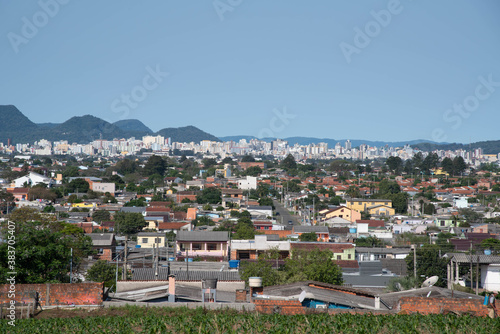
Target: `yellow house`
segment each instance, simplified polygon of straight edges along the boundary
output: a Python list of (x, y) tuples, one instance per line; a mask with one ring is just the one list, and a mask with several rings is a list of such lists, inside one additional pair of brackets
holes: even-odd
[(142, 248), (153, 248), (153, 245), (161, 247), (164, 247), (165, 245), (166, 236), (165, 233), (149, 232), (141, 232), (137, 234), (137, 245), (138, 245)]
[(81, 202), (83, 203), (73, 203), (71, 206), (71, 207), (76, 208), (89, 208), (89, 209), (97, 207), (95, 203), (85, 203)]
[(342, 218), (351, 222), (355, 222), (357, 220), (361, 219), (361, 214), (357, 211), (344, 206), (340, 206), (340, 207), (333, 209), (320, 212), (320, 214), (324, 214), (324, 218), (325, 220), (330, 219), (336, 217)]
[(395, 210), (392, 206), (392, 201), (384, 199), (357, 199), (353, 198), (346, 201), (346, 206), (351, 209), (355, 210), (359, 212), (365, 211), (373, 215), (380, 215), (389, 216), (395, 214)]
[(436, 176), (449, 176), (449, 173), (445, 171), (444, 171), (442, 167), (437, 167), (439, 168), (431, 169), (431, 172)]

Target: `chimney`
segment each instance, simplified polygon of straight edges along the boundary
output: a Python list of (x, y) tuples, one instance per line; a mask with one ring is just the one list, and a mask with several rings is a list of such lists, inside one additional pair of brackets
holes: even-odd
[(380, 298), (379, 296), (375, 296), (375, 307), (376, 309), (380, 309)]
[(175, 302), (175, 275), (169, 275), (168, 278), (169, 285), (168, 292), (168, 302)]

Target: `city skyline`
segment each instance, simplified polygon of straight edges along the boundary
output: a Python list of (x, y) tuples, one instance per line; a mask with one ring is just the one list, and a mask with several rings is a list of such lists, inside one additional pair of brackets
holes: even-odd
[(423, 139), (431, 141), (467, 143), (495, 139), (495, 125), (500, 118), (494, 107), (500, 102), (500, 66), (497, 61), (500, 51), (493, 41), (498, 39), (500, 24), (495, 17), (500, 5), (495, 1), (467, 2), (455, 7), (451, 1), (429, 4), (407, 1), (378, 1), (371, 3), (345, 3), (321, 1), (316, 7), (304, 3), (231, 1), (196, 2), (191, 4), (153, 1), (146, 5), (132, 2), (82, 3), (48, 0), (28, 3), (2, 3), (0, 7), (2, 18), (0, 26), (3, 79), (0, 84), (1, 104), (14, 104), (35, 123), (62, 122), (72, 117), (90, 114), (113, 123), (125, 119), (139, 119), (154, 131), (167, 127), (193, 125), (218, 137), (237, 135), (286, 138), (295, 136), (338, 139), (357, 138), (368, 140), (395, 141)]

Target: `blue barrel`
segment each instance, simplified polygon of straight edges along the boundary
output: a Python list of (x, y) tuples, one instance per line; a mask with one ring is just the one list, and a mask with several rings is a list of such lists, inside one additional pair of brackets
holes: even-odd
[(491, 255), (491, 253), (492, 253), (490, 249), (485, 249), (484, 252), (485, 255)]
[(175, 257), (170, 257), (169, 256), (168, 261), (172, 262), (175, 261)]
[(238, 260), (230, 260), (229, 263), (229, 268), (231, 269), (235, 269), (239, 268), (240, 261)]
[(187, 262), (193, 262), (193, 258), (189, 258), (188, 257)]
[(349, 228), (349, 233), (356, 233), (357, 229), (355, 228)]

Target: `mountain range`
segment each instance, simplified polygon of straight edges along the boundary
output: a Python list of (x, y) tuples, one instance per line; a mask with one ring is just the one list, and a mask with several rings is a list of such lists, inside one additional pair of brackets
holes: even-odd
[(0, 105), (0, 142), (7, 143), (8, 139), (13, 143), (30, 143), (43, 139), (51, 141), (62, 140), (66, 140), (71, 143), (86, 143), (99, 138), (110, 140), (116, 138), (128, 138), (133, 137), (140, 138), (146, 135), (160, 135), (166, 138), (170, 137), (172, 141), (183, 142), (198, 142), (202, 140), (220, 141), (220, 139), (193, 126), (189, 126), (177, 128), (167, 128), (154, 132), (140, 121), (135, 119), (125, 120), (121, 120), (114, 123), (110, 123), (101, 119), (91, 115), (77, 116), (73, 117), (62, 123), (45, 123), (37, 124), (33, 122), (13, 105)]
[[(51, 141), (66, 140), (71, 143), (86, 143), (99, 138), (110, 140), (116, 138), (128, 138), (133, 137), (140, 138), (146, 135), (160, 135), (166, 138), (170, 137), (173, 142), (199, 142), (203, 140), (218, 141), (233, 141), (237, 142), (242, 139), (250, 140), (258, 138), (251, 136), (226, 136), (218, 138), (193, 126), (188, 126), (176, 128), (165, 128), (155, 132), (150, 129), (139, 120), (135, 119), (120, 120), (114, 123), (110, 123), (92, 115), (75, 116), (62, 123), (34, 123), (13, 105), (0, 105), (0, 142), (5, 143), (10, 139), (11, 143), (31, 143), (43, 139)], [(500, 152), (500, 140), (494, 141), (485, 141), (468, 144), (454, 143), (440, 143), (424, 140), (398, 141), (393, 142), (352, 139), (351, 143), (352, 147), (357, 147), (363, 144), (378, 147), (388, 146), (393, 147), (401, 147), (405, 145), (409, 145), (422, 151), (468, 149), (482, 148), (484, 154), (496, 154)], [(331, 149), (339, 142), (344, 148), (346, 139), (340, 139), (305, 137), (289, 137), (281, 139), (288, 141), (291, 146), (297, 144), (302, 145), (317, 144), (322, 142), (327, 143)], [(269, 142), (276, 138), (262, 138), (262, 140)]]

